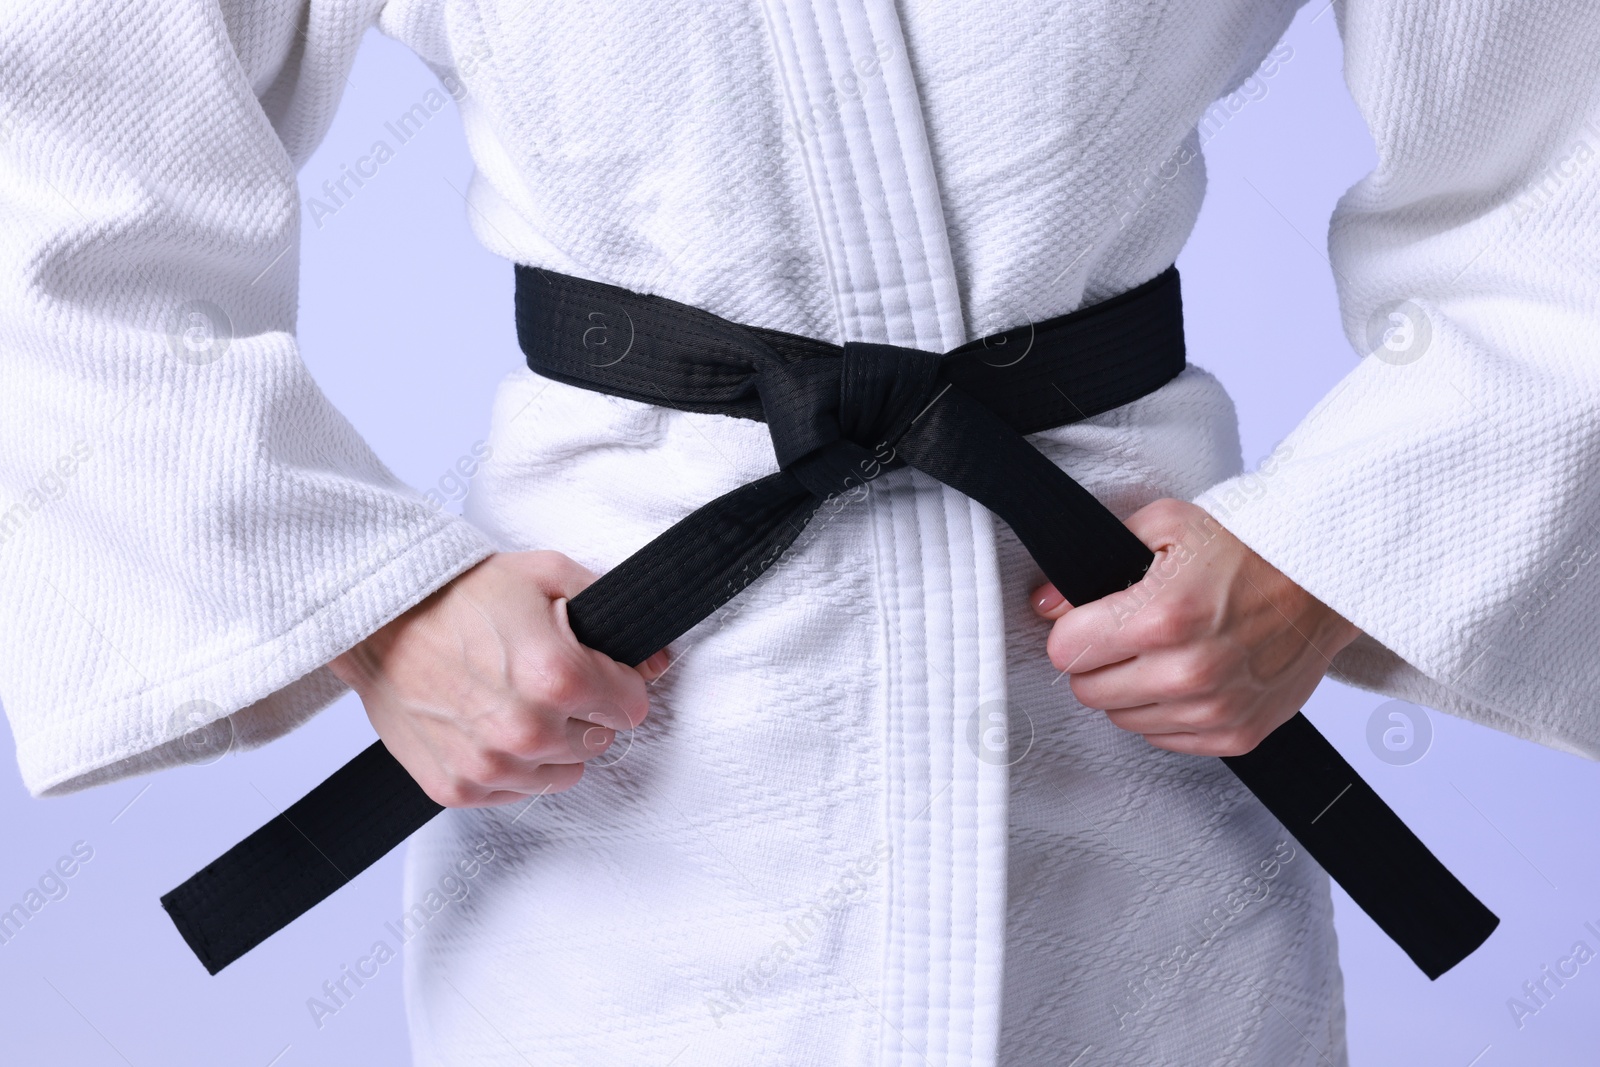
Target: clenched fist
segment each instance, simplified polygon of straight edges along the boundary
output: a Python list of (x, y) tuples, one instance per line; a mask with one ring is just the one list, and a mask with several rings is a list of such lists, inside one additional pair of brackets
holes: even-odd
[(1046, 647), (1053, 665), (1071, 675), (1070, 686), (1082, 705), (1105, 711), (1115, 726), (1140, 734), (1155, 747), (1197, 755), (1226, 756), (1246, 753), (1297, 712), (1324, 675), (1334, 654), (1360, 635), (1360, 630), (1284, 575), (1192, 503), (1162, 498), (1137, 511), (1126, 524), (1155, 554), (1155, 560), (1139, 584), (1079, 607), (1070, 606), (1051, 584), (1033, 593), (1034, 610), (1055, 622)]
[(596, 576), (556, 551), (494, 554), (329, 663), (334, 673), (359, 694), (375, 729), (389, 750), (434, 801), (449, 807), (491, 806), (571, 787), (582, 775), (584, 761), (607, 751), (618, 731), (638, 726), (647, 714), (646, 682), (656, 679), (668, 665), (664, 650), (637, 667), (626, 666), (580, 644), (568, 624), (565, 606)]

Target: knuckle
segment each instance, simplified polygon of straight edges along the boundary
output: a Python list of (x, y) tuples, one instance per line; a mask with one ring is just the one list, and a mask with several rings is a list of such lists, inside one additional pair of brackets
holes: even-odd
[(1230, 726), (1231, 718), (1226, 708), (1214, 702), (1208, 702), (1197, 705), (1184, 717), (1187, 725), (1196, 730), (1207, 731), (1227, 730)]
[(447, 808), (459, 808), (471, 806), (478, 798), (480, 792), (463, 779), (455, 778), (434, 779), (424, 786), (424, 792), (436, 803)]
[(1237, 728), (1221, 732), (1216, 739), (1217, 756), (1236, 756), (1246, 754), (1255, 747), (1259, 740), (1252, 731), (1244, 728)]
[(1131, 640), (1140, 646), (1150, 648), (1163, 648), (1181, 644), (1188, 636), (1186, 621), (1173, 611), (1171, 595), (1157, 595), (1150, 598), (1135, 611), (1129, 614), (1124, 623)]
[(1181, 657), (1171, 668), (1170, 686), (1174, 694), (1187, 696), (1212, 692), (1217, 686), (1219, 679), (1219, 669), (1211, 659), (1197, 654)]
[(1168, 532), (1181, 525), (1186, 515), (1186, 503), (1173, 498), (1163, 497), (1152, 501), (1136, 512), (1138, 532), (1150, 539), (1163, 540)]
[(649, 712), (650, 704), (647, 692), (642, 684), (635, 688), (623, 702), (618, 706), (619, 719), (628, 723), (630, 728), (636, 727), (643, 723)]
[(1058, 670), (1062, 669), (1064, 661), (1062, 654), (1063, 643), (1058, 630), (1053, 628), (1047, 638), (1045, 648), (1046, 655), (1051, 664)]
[(1148, 635), (1151, 641), (1159, 646), (1176, 646), (1189, 641), (1200, 631), (1205, 615), (1192, 598), (1180, 595), (1174, 590), (1164, 590), (1166, 594), (1153, 604), (1148, 614)]
[(585, 670), (569, 656), (559, 655), (546, 657), (536, 665), (537, 681), (532, 687), (535, 704), (554, 709), (563, 710), (569, 709), (582, 700), (590, 686)]
[(1169, 598), (1168, 609), (1173, 627), (1181, 632), (1186, 639), (1204, 630), (1210, 620), (1211, 614), (1209, 607), (1201, 598), (1188, 591), (1173, 589)]
[(1059, 671), (1063, 671), (1072, 665), (1073, 659), (1082, 653), (1082, 640), (1074, 636), (1073, 632), (1065, 625), (1066, 619), (1056, 622), (1047, 640), (1046, 647), (1047, 656), (1054, 667)]
[(585, 765), (581, 762), (571, 764), (553, 765), (549, 768), (550, 772), (547, 781), (546, 792), (554, 793), (563, 792), (577, 784), (581, 779), (584, 773)]
[(1164, 521), (1177, 521), (1182, 519), (1186, 505), (1182, 501), (1171, 497), (1162, 497), (1152, 502), (1150, 506), (1153, 514)]
[(594, 574), (569, 556), (553, 550), (541, 550), (531, 554), (530, 564), (549, 579), (555, 587), (561, 591), (559, 595), (573, 596), (594, 580)]
[(615, 732), (602, 726), (588, 726), (577, 731), (572, 739), (573, 754), (582, 759), (591, 758), (604, 753), (613, 744)]
[(524, 713), (502, 721), (495, 732), (493, 743), (496, 748), (513, 756), (525, 759), (535, 757), (549, 742), (549, 730), (537, 714)]
[(539, 572), (557, 574), (564, 572), (572, 562), (567, 556), (557, 551), (546, 549), (530, 551), (522, 557), (528, 567)]
[(1099, 708), (1095, 698), (1094, 685), (1081, 675), (1068, 675), (1069, 685), (1074, 696), (1081, 705), (1087, 708)]
[(459, 786), (475, 790), (480, 790), (499, 778), (504, 769), (504, 762), (499, 756), (492, 752), (480, 750), (471, 753), (459, 760), (454, 768), (453, 778)]

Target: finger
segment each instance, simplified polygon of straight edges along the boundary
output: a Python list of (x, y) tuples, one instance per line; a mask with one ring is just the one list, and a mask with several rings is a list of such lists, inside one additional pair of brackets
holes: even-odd
[(1123, 521), (1130, 531), (1143, 543), (1153, 551), (1170, 541), (1174, 531), (1182, 528), (1186, 510), (1194, 506), (1172, 498), (1159, 498), (1140, 508)]
[[(1077, 672), (1123, 661), (1140, 652), (1180, 640), (1184, 631), (1193, 625), (1194, 610), (1173, 615), (1186, 601), (1177, 595), (1185, 584), (1193, 584), (1194, 574), (1186, 569), (1215, 535), (1215, 524), (1205, 512), (1190, 503), (1164, 498), (1145, 506), (1127, 520), (1128, 527), (1155, 555), (1141, 580), (1124, 590), (1065, 611), (1055, 606), (1056, 623), (1047, 646), (1052, 662), (1060, 669)], [(1039, 590), (1041, 610), (1050, 603), (1047, 591)], [(1164, 589), (1177, 583), (1162, 600), (1156, 600)], [(1196, 617), (1205, 618), (1209, 613), (1202, 611)]]
[[(1183, 555), (1187, 556), (1190, 542), (1196, 539), (1209, 540), (1211, 535), (1207, 527), (1215, 527), (1215, 521), (1200, 508), (1187, 502), (1171, 498), (1161, 498), (1138, 510), (1125, 521), (1125, 525), (1153, 553), (1170, 553), (1177, 546), (1183, 549)], [(1061, 617), (1072, 607), (1051, 582), (1034, 589), (1032, 600), (1035, 611), (1044, 617), (1054, 619)]]
[(1168, 649), (1146, 650), (1129, 659), (1088, 670), (1072, 669), (1071, 690), (1085, 706), (1107, 710), (1161, 703), (1168, 706), (1187, 706), (1198, 700), (1217, 696), (1237, 671), (1229, 650), (1216, 641), (1174, 651)]
[(1154, 552), (1180, 544), (1196, 549), (1211, 541), (1222, 528), (1204, 509), (1192, 503), (1174, 498), (1161, 498), (1141, 508), (1125, 520), (1125, 524), (1136, 537)]
[(1072, 609), (1057, 617), (1047, 641), (1047, 655), (1059, 671), (1075, 674), (1089, 671), (1131, 659), (1144, 649), (1119, 623), (1120, 615), (1129, 614), (1123, 602), (1127, 595), (1126, 590)]
[(565, 598), (559, 598), (553, 602), (557, 627), (580, 658), (587, 684), (580, 687), (580, 696), (574, 706), (562, 709), (568, 716), (617, 729), (632, 729), (643, 721), (648, 711), (648, 699), (645, 687), (645, 680), (637, 669), (621, 664), (600, 652), (582, 645), (570, 627)]
[(516, 753), (502, 752), (495, 757), (495, 772), (481, 778), (486, 787), (523, 790), (532, 779), (532, 775), (542, 766), (581, 763), (603, 754), (615, 743), (616, 729), (580, 718), (566, 718), (557, 727), (539, 732), (540, 742), (537, 747), (520, 749)]
[(505, 790), (490, 793), (477, 803), (463, 806), (470, 807), (492, 807), (501, 806), (529, 799), (526, 794)]
[(647, 683), (656, 681), (664, 674), (671, 662), (670, 657), (666, 649), (661, 649), (635, 668), (635, 669)]
[(518, 771), (463, 795), (460, 789), (444, 803), (447, 807), (470, 808), (500, 806), (538, 796), (562, 792), (576, 784), (584, 774), (584, 765), (581, 761), (567, 764), (527, 764)]
[[(1049, 656), (1058, 668), (1074, 672), (1085, 671), (1126, 660), (1143, 651), (1159, 647), (1163, 636), (1171, 637), (1163, 628), (1160, 613), (1166, 606), (1165, 602), (1151, 604), (1171, 578), (1162, 571), (1166, 558), (1164, 551), (1158, 551), (1154, 562), (1139, 582), (1093, 601), (1063, 611), (1059, 609), (1047, 645)], [(1048, 602), (1048, 594), (1041, 594), (1041, 604)]]
[(1129, 732), (1145, 735), (1196, 734), (1204, 732), (1198, 720), (1203, 720), (1203, 712), (1180, 705), (1151, 703), (1135, 707), (1108, 710), (1106, 714), (1108, 719), (1119, 728)]
[(1031, 595), (1031, 603), (1036, 613), (1045, 618), (1053, 620), (1059, 618), (1073, 607), (1052, 583), (1048, 582), (1035, 589)]
[(1146, 681), (1149, 671), (1145, 656), (1083, 672), (1074, 670), (1070, 675), (1069, 684), (1075, 698), (1085, 707), (1106, 711), (1141, 707), (1153, 704), (1162, 699), (1162, 694), (1152, 692)]
[(1252, 750), (1258, 742), (1250, 740), (1233, 731), (1223, 731), (1216, 733), (1177, 733), (1146, 735), (1145, 740), (1154, 747), (1190, 755), (1218, 757), (1236, 756), (1245, 754)]
[(616, 730), (581, 719), (568, 719), (565, 726), (567, 754), (562, 758), (549, 760), (553, 763), (583, 762), (601, 755), (609, 749), (616, 737)]
[(1181, 754), (1196, 755), (1211, 755), (1216, 754), (1206, 750), (1210, 747), (1198, 734), (1190, 733), (1149, 734), (1143, 739), (1153, 747)]
[[(571, 600), (596, 580), (598, 576), (587, 568), (561, 553), (551, 552), (532, 553), (539, 558), (541, 565), (548, 568), (548, 581), (546, 592), (554, 599)], [(670, 661), (666, 650), (662, 649), (634, 668), (647, 681), (654, 681), (664, 673)]]

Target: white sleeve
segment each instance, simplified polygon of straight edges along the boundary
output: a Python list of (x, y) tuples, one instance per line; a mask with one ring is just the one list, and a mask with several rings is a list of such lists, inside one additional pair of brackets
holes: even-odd
[(1331, 221), (1329, 247), (1346, 335), (1364, 357), (1258, 469), (1209, 489), (1195, 501), (1280, 570), (1362, 628), (1366, 635), (1334, 659), (1336, 678), (1447, 711), (1553, 746), (1600, 758), (1600, 110), (1600, 17), (1589, 0), (1338, 0), (1346, 79), (1375, 141), (1379, 165), (1344, 195)]
[(298, 725), (342, 692), (325, 663), (492, 550), (480, 533), (398, 482), (312, 382), (294, 340), (300, 216), (294, 173), (326, 131), (361, 37), (376, 16), (380, 0), (137, 0), (116, 4), (32, 0), (0, 9), (0, 688), (26, 786), (35, 793), (65, 791), (181, 761), (188, 749), (179, 735), (227, 715), (237, 744), (258, 745)]

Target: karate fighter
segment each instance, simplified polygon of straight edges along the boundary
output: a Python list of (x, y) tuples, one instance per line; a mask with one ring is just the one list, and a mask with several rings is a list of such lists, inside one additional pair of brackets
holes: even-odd
[[(416, 50), (458, 98), (476, 166), (467, 213), (481, 242), (508, 261), (676, 300), (746, 326), (936, 352), (1107, 300), (1161, 274), (1189, 236), (1205, 188), (1196, 124), (1267, 59), (1299, 5), (1287, 0), (1222, 0), (1182, 10), (1132, 0), (893, 4), (883, 0), (257, 0), (39, 1), (0, 12), (0, 360), (0, 632), (0, 686), (29, 790), (61, 793), (180, 763), (194, 700), (213, 702), (245, 745), (280, 737), (353, 687), (386, 746), (446, 811), (408, 846), (408, 907), (466, 858), (482, 858), (467, 904), (441, 912), (406, 950), (407, 1006), (417, 1064), (1065, 1064), (1092, 1045), (1095, 1063), (1342, 1064), (1343, 1004), (1327, 879), (1216, 759), (1250, 749), (1299, 707), (1324, 674), (1597, 757), (1596, 571), (1568, 565), (1600, 524), (1600, 162), (1600, 20), (1583, 0), (1335, 0), (1349, 85), (1375, 139), (1380, 164), (1341, 200), (1328, 241), (1345, 326), (1361, 360), (1257, 472), (1243, 473), (1232, 402), (1198, 365), (1134, 403), (1030, 438), (1157, 553), (1146, 581), (1092, 604), (1067, 605), (1008, 529), (967, 496), (904, 468), (834, 510), (730, 605), (645, 663), (616, 663), (575, 641), (565, 606), (589, 582), (709, 499), (779, 469), (762, 423), (631, 400), (534, 375), (508, 350), (485, 464), (463, 518), (441, 513), (391, 475), (314, 386), (296, 350), (297, 170), (327, 129), (364, 30), (374, 25)], [(70, 485), (36, 507), (38, 478), (69, 466)], [(1397, 322), (1427, 339), (1394, 344)]]

